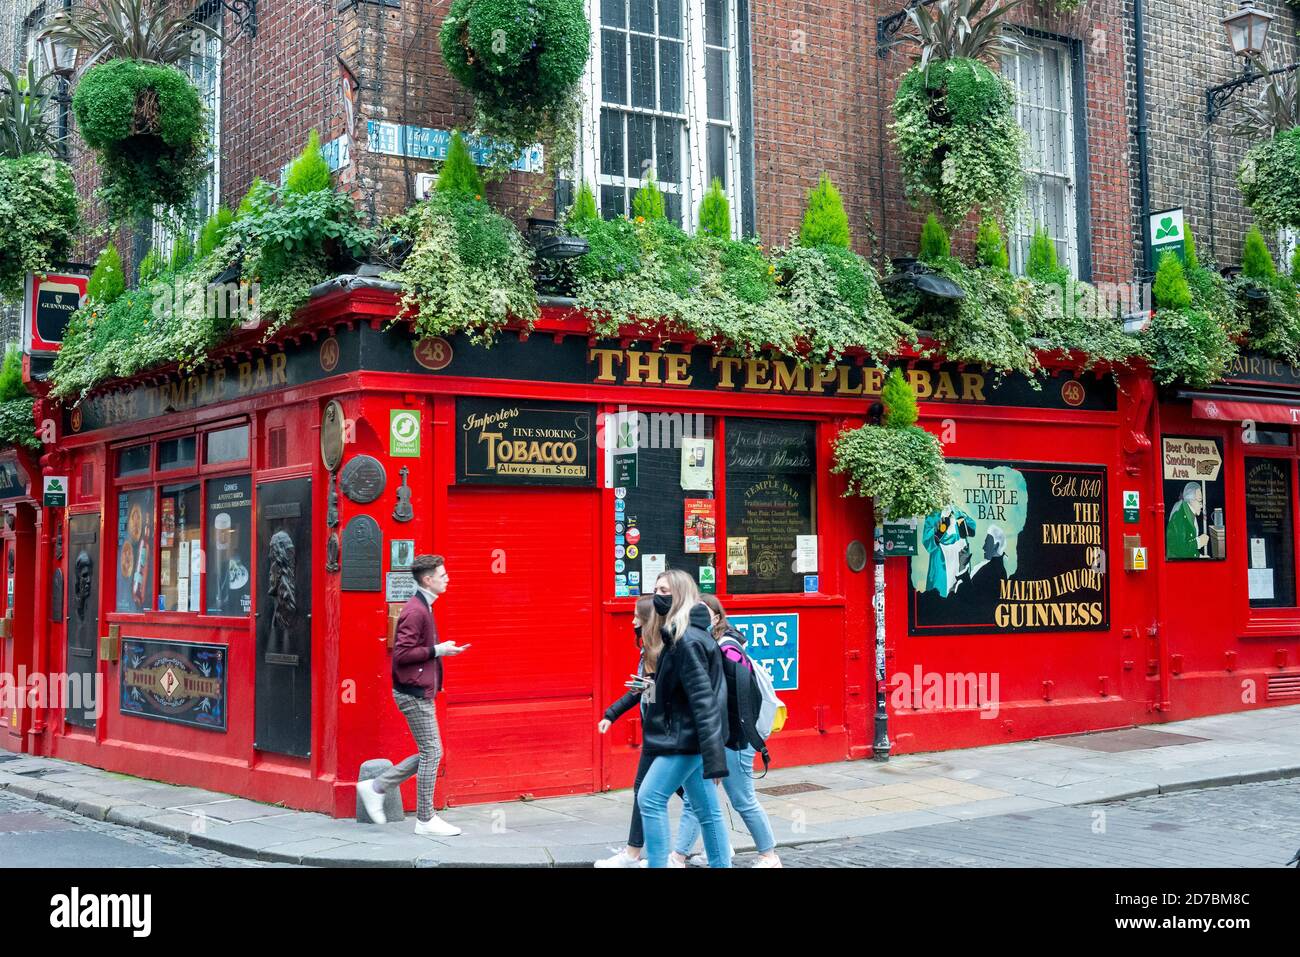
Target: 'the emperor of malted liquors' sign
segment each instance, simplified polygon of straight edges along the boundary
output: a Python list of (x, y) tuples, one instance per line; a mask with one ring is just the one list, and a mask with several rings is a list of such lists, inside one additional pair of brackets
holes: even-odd
[(909, 631), (914, 635), (1004, 632), (1105, 630), (1108, 626), (1106, 475), (1104, 466), (951, 460), (947, 463), (957, 491), (954, 501), (919, 522), (917, 553), (910, 560)]
[(457, 401), (456, 430), (457, 483), (465, 484), (593, 485), (595, 481), (594, 454), (595, 406), (587, 404), (566, 404), (521, 400), (475, 399), (463, 398)]

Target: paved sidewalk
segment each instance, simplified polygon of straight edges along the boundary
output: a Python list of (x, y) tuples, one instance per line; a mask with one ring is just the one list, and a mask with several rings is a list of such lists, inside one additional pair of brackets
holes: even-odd
[[(836, 840), (1046, 808), (1118, 800), (1192, 788), (1300, 777), (1300, 705), (1096, 734), (894, 758), (883, 764), (867, 760), (773, 770), (758, 786), (780, 846)], [(71, 809), (88, 817), (141, 828), (191, 845), (264, 861), (322, 866), (587, 866), (625, 842), (631, 802), (631, 791), (454, 808), (441, 815), (465, 831), (456, 838), (433, 840), (412, 834), (414, 816), (381, 827), (286, 809), (218, 793), (151, 782), (54, 759), (0, 753), (0, 789)], [(735, 848), (752, 850), (752, 841), (738, 817), (728, 810)]]

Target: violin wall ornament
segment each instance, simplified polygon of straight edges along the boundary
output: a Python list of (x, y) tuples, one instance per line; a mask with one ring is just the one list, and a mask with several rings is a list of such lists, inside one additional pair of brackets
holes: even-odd
[(393, 520), (397, 522), (410, 522), (413, 518), (413, 510), (411, 502), (411, 489), (408, 484), (409, 468), (404, 466), (400, 470), (401, 483), (397, 491), (397, 502), (392, 515)]

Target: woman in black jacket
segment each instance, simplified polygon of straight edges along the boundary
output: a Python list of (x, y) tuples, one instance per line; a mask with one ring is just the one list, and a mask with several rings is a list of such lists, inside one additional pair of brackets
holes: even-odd
[(728, 776), (724, 745), (728, 737), (727, 692), (719, 650), (709, 631), (711, 619), (708, 608), (702, 604), (693, 577), (681, 570), (668, 570), (657, 577), (654, 600), (655, 610), (664, 623), (660, 633), (664, 644), (656, 668), (654, 701), (646, 711), (642, 750), (653, 758), (637, 793), (645, 834), (645, 850), (650, 867), (666, 867), (671, 838), (666, 807), (671, 794), (683, 787), (699, 819), (710, 867), (729, 867), (728, 848), (717, 787), (706, 782)]
[[(652, 595), (643, 595), (636, 601), (633, 624), (637, 647), (641, 654), (637, 672), (638, 680), (629, 680), (626, 684), (629, 690), (608, 708), (598, 726), (598, 732), (605, 734), (615, 720), (636, 706), (640, 704), (643, 724), (646, 710), (653, 699), (654, 665), (649, 661), (651, 650), (647, 649), (644, 638), (649, 633), (658, 634), (659, 620), (655, 617)], [(642, 748), (633, 784), (634, 799), (627, 847), (612, 856), (593, 863), (596, 868), (620, 868), (646, 866), (642, 851), (645, 843), (641, 813), (634, 797), (654, 757)], [(654, 651), (655, 660), (661, 644), (656, 641)]]

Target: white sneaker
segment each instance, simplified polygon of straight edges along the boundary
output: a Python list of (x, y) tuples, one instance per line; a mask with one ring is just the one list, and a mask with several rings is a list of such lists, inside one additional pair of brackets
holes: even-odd
[(386, 817), (383, 806), (384, 802), (384, 795), (376, 790), (373, 780), (358, 781), (357, 792), (368, 815), (373, 823), (382, 824), (387, 823)]
[(462, 833), (461, 829), (441, 819), (436, 815), (427, 822), (421, 822), (417, 820), (414, 830), (414, 834), (425, 836), (455, 836)]
[(624, 848), (611, 857), (595, 861), (593, 866), (597, 868), (632, 868), (645, 866), (647, 862), (642, 858), (633, 858), (627, 855)]
[(686, 862), (681, 859), (671, 852), (667, 859), (666, 866), (668, 868), (686, 868)]
[[(690, 866), (696, 867), (707, 868), (709, 864), (706, 853), (698, 853), (693, 855), (689, 859)], [(733, 848), (730, 855), (730, 861), (734, 864), (735, 852)]]
[(752, 866), (754, 868), (782, 868), (783, 866), (779, 858), (775, 854), (768, 856), (760, 856)]

